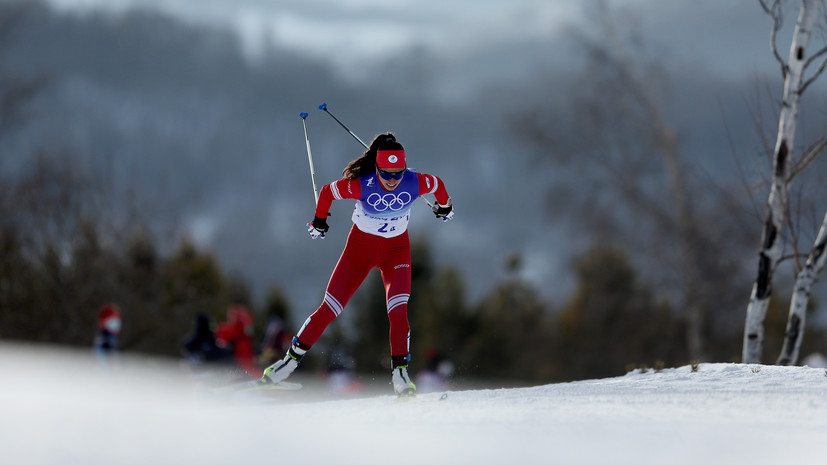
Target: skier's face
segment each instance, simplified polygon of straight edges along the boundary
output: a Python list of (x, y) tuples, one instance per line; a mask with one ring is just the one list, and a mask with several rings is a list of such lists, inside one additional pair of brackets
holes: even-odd
[(404, 168), (391, 169), (385, 170), (379, 170), (377, 167), (377, 176), (383, 188), (387, 191), (392, 191), (396, 189), (401, 181), (404, 174)]

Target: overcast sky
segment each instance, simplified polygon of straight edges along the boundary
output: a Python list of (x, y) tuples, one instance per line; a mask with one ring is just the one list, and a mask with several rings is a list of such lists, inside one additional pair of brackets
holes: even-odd
[[(355, 79), (365, 60), (385, 60), (396, 52), (422, 48), (447, 59), (462, 54), (477, 53), (505, 43), (545, 43), (554, 51), (555, 39), (570, 33), (572, 24), (581, 23), (588, 10), (588, 2), (579, 0), (334, 0), (47, 0), (59, 9), (74, 12), (106, 11), (116, 14), (135, 7), (157, 9), (192, 23), (218, 25), (236, 30), (242, 39), (248, 57), (256, 58), (265, 42), (300, 51), (313, 57), (328, 60)], [(768, 64), (768, 48), (747, 46), (757, 42), (766, 43), (770, 24), (756, 0), (605, 0), (609, 4), (635, 17), (643, 34), (679, 58), (719, 69), (721, 73), (736, 74)], [(795, 19), (791, 13), (788, 25)]]

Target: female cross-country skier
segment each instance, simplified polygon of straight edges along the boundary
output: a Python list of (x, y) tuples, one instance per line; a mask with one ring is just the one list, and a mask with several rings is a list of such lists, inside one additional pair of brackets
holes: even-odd
[(398, 396), (414, 396), (416, 388), (408, 374), (410, 330), (407, 314), (407, 305), (411, 289), (411, 253), (407, 229), (411, 208), (415, 199), (424, 194), (433, 194), (437, 202), (432, 206), (436, 217), (447, 221), (453, 217), (452, 203), (442, 181), (436, 176), (418, 173), (407, 168), (404, 148), (391, 132), (377, 135), (365, 153), (348, 164), (343, 171), (343, 178), (323, 187), (319, 196), (313, 221), (307, 225), (312, 239), (323, 238), (328, 230), (326, 219), (333, 200), (350, 199), (357, 200), (352, 217), (353, 224), (343, 252), (328, 283), (323, 301), (316, 311), (310, 315), (294, 338), (286, 357), (265, 369), (260, 383), (281, 383), (294, 371), (305, 354), (320, 337), (325, 329), (343, 310), (355, 292), (373, 268), (379, 268), (385, 289), (389, 322), (393, 389)]

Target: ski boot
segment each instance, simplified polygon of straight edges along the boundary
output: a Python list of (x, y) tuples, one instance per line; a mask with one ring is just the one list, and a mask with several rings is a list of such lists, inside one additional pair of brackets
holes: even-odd
[(416, 392), (416, 387), (409, 377), (407, 370), (407, 365), (401, 365), (393, 368), (392, 380), (394, 391), (398, 397), (414, 397)]
[(294, 338), (293, 346), (288, 351), (284, 358), (273, 364), (265, 369), (262, 378), (258, 381), (263, 384), (276, 384), (280, 383), (289, 377), (297, 367), (307, 350), (300, 347), (301, 344)]

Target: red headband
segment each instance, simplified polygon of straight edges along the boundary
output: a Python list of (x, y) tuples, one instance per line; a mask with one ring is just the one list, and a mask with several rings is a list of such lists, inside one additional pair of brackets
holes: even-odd
[(392, 169), (405, 168), (406, 164), (404, 150), (378, 150), (377, 153), (376, 164), (379, 169)]

